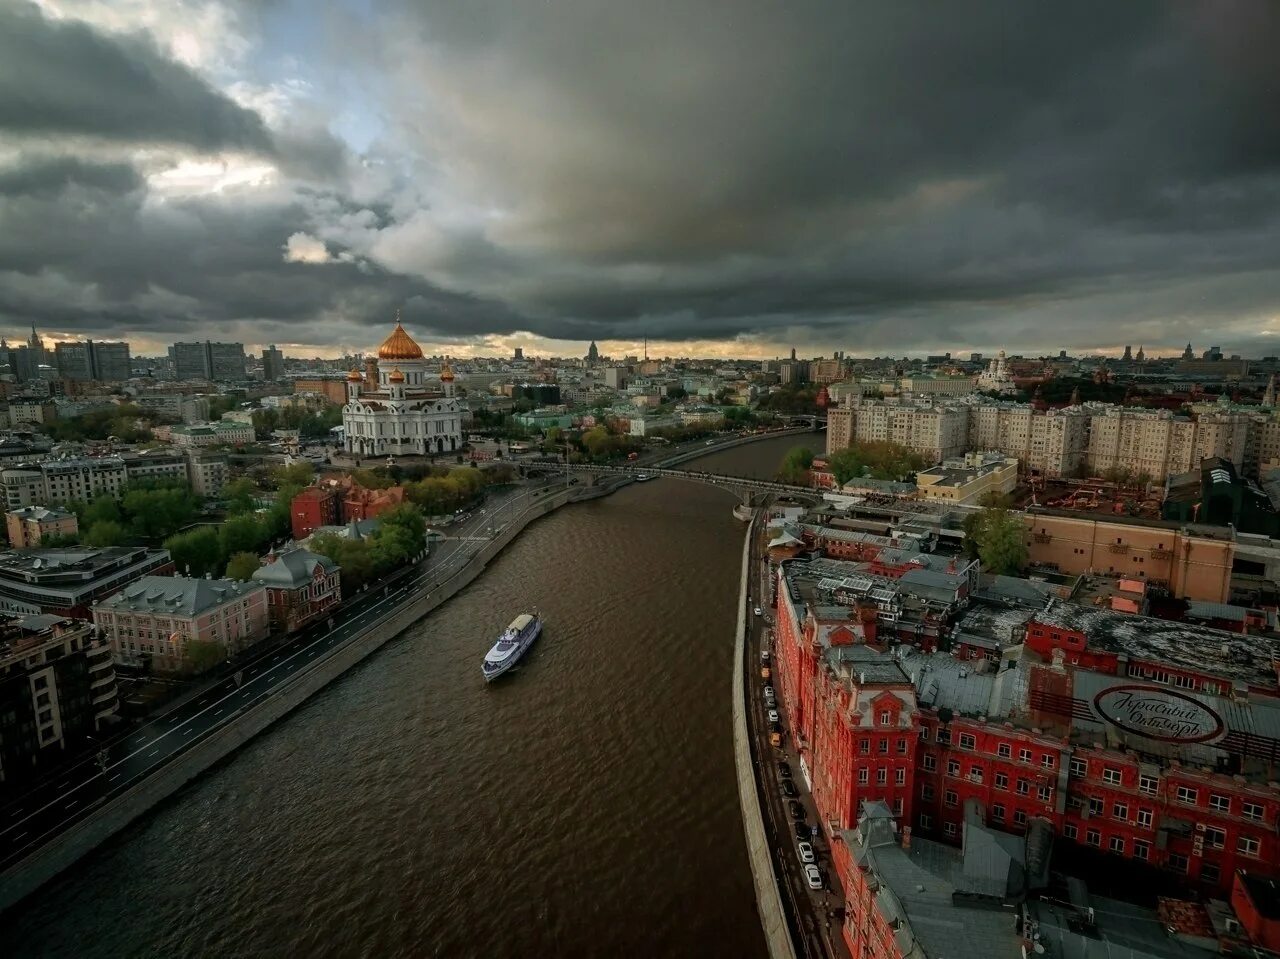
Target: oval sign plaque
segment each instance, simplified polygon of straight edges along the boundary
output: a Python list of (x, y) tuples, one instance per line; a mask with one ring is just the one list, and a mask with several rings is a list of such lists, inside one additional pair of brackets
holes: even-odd
[(1128, 732), (1154, 740), (1175, 743), (1205, 743), (1219, 738), (1225, 733), (1225, 724), (1219, 715), (1207, 706), (1192, 697), (1167, 689), (1141, 685), (1120, 685), (1104, 689), (1093, 700), (1094, 711), (1105, 720)]

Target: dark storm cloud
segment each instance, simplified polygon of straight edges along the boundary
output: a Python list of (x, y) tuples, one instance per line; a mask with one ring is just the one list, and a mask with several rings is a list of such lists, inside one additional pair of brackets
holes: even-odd
[(205, 150), (232, 148), (269, 152), (272, 144), (258, 114), (240, 107), (187, 68), (165, 57), (145, 36), (108, 37), (79, 22), (47, 19), (35, 7), (19, 2), (0, 4), (0, 129), (12, 135), (83, 135), (111, 141), (181, 143)]
[[(510, 215), (488, 234), (497, 246), (535, 254), (542, 281), (514, 285), (513, 301), (543, 316), (548, 333), (709, 337), (792, 324), (822, 324), (932, 309), (935, 334), (975, 306), (985, 306), (992, 323), (1061, 296), (1082, 299), (1077, 322), (1047, 335), (1095, 337), (1126, 317), (1096, 299), (1115, 289), (1251, 272), (1280, 248), (1280, 115), (1273, 102), (1280, 83), (1280, 7), (1266, 3), (919, 3), (539, 4), (500, 2), (406, 4), (395, 30), (427, 48), (406, 70), (443, 95), (395, 104), (409, 136), (464, 168), (461, 186), (501, 198)], [(1280, 277), (1251, 286), (1253, 309), (1280, 303)]]
[(126, 193), (141, 188), (144, 181), (135, 168), (127, 163), (99, 163), (86, 161), (74, 156), (56, 155), (22, 156), (14, 166), (0, 170), (0, 196), (59, 195), (74, 184), (104, 190), (110, 193)]

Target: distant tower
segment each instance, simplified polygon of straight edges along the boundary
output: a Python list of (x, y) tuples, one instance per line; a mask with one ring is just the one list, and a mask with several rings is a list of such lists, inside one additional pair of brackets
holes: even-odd
[(600, 357), (599, 351), (594, 340), (592, 340), (586, 357), (586, 361), (589, 366), (594, 366), (598, 364)]
[(796, 359), (797, 353), (796, 355), (796, 350), (793, 346), (790, 351), (790, 358), (793, 363)]
[(28, 348), (30, 352), (30, 362), (33, 378), (35, 369), (46, 361), (44, 345), (33, 322), (31, 331), (31, 335), (28, 341)]
[(520, 361), (524, 359), (523, 350), (521, 347), (515, 347), (514, 354), (514, 361)]
[(1123, 352), (1122, 361), (1125, 362), (1131, 362), (1133, 357), (1132, 356), (1131, 345), (1126, 345)]
[(1276, 374), (1273, 373), (1269, 378), (1268, 383), (1261, 403), (1265, 406), (1274, 408), (1276, 405)]
[(1078, 384), (1073, 390), (1070, 399), (1070, 406), (1079, 406), (1081, 402), (1081, 398)]
[(1194, 359), (1194, 353), (1192, 348), (1192, 344), (1188, 342), (1182, 356), (1182, 360), (1190, 360)]
[[(440, 378), (445, 397), (453, 397), (455, 388), (454, 386), (455, 376), (446, 356), (446, 359), (441, 369)], [(594, 341), (591, 348), (594, 350)]]
[(1145, 354), (1144, 349), (1141, 345), (1138, 351), (1136, 357), (1137, 362), (1141, 363), (1145, 361)]

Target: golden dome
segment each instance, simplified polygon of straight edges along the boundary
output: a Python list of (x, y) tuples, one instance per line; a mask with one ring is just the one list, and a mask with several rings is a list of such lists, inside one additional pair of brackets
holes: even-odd
[(445, 361), (441, 369), (440, 378), (442, 382), (451, 382), (456, 378), (449, 363)]
[(362, 374), (357, 370), (353, 369), (347, 374), (346, 381), (353, 383), (362, 381)]
[(402, 371), (397, 368), (394, 368), (388, 377), (388, 381), (392, 383), (403, 383), (405, 380), (405, 376)]
[(381, 360), (418, 360), (423, 358), (423, 352), (419, 346), (404, 329), (398, 319), (397, 324), (391, 335), (383, 342), (378, 351), (378, 355)]

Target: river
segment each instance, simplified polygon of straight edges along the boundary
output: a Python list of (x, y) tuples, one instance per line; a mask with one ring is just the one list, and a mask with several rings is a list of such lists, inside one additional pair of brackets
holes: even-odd
[[(42, 957), (195, 956), (764, 956), (743, 836), (733, 768), (729, 695), (743, 526), (731, 517), (732, 498), (701, 485), (662, 479), (559, 511), (529, 528), (478, 581), (5, 917), (5, 954)], [(519, 671), (487, 688), (478, 670), (483, 653), (514, 614), (537, 606), (547, 628)], [(769, 477), (786, 449), (821, 436), (769, 440), (704, 457), (693, 468)]]

